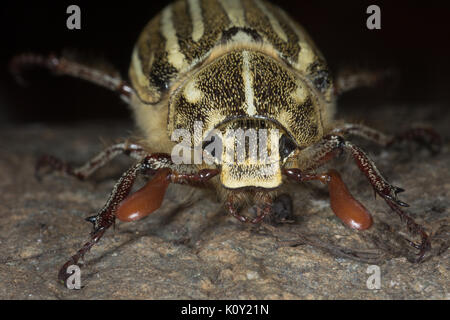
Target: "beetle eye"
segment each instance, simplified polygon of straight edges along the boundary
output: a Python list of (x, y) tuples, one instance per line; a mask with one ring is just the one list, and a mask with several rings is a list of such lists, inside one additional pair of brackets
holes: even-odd
[(329, 75), (327, 71), (322, 70), (317, 73), (318, 74), (314, 77), (313, 81), (316, 87), (322, 92), (323, 92), (329, 87), (330, 83), (330, 79)]
[(283, 134), (280, 139), (279, 144), (279, 151), (280, 157), (282, 160), (289, 156), (297, 147), (294, 141), (287, 135)]

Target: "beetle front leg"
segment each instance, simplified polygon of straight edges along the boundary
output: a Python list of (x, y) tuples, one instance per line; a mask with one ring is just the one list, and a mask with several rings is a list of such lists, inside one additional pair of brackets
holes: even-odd
[(333, 170), (320, 174), (311, 174), (305, 173), (300, 170), (295, 168), (285, 169), (282, 171), (286, 176), (298, 182), (318, 180), (327, 185), (329, 190), (331, 207), (333, 211), (345, 224), (354, 229), (363, 230), (370, 228), (373, 221), (371, 215), (364, 206), (351, 195), (342, 179), (337, 171)]
[(355, 162), (359, 168), (364, 174), (374, 189), (376, 193), (382, 197), (390, 207), (394, 211), (398, 214), (402, 221), (405, 221), (409, 232), (421, 236), (421, 244), (419, 245), (410, 242), (411, 245), (420, 250), (418, 254), (418, 262), (422, 260), (427, 250), (431, 249), (431, 245), (429, 237), (422, 226), (418, 224), (405, 212), (400, 208), (409, 206), (398, 199), (397, 194), (405, 190), (390, 184), (381, 174), (373, 162), (363, 150), (349, 142), (344, 140), (341, 136), (330, 135), (325, 137), (322, 141), (312, 147), (313, 150), (308, 150), (309, 155), (313, 160), (314, 165), (303, 171), (307, 172), (320, 166), (327, 162), (339, 154), (344, 151), (350, 152)]
[[(109, 227), (115, 223), (115, 219), (117, 218), (123, 221), (133, 221), (141, 219), (159, 208), (162, 202), (166, 190), (169, 183), (200, 185), (205, 183), (220, 172), (216, 169), (205, 169), (201, 170), (196, 173), (179, 173), (174, 170), (177, 166), (173, 164), (168, 154), (153, 154), (147, 156), (125, 172), (121, 177), (114, 187), (106, 203), (97, 215), (85, 219), (92, 223), (94, 227), (90, 240), (74, 255), (66, 262), (60, 270), (58, 275), (59, 279), (65, 282), (70, 275), (67, 272), (67, 268), (71, 265), (78, 264), (79, 260), (99, 241)], [(128, 197), (136, 178), (140, 174), (147, 174), (149, 173), (155, 173), (154, 177), (142, 188)]]
[(50, 172), (54, 171), (68, 174), (82, 180), (86, 179), (96, 171), (121, 154), (127, 155), (136, 160), (142, 159), (146, 154), (143, 147), (132, 143), (120, 143), (111, 146), (101, 152), (83, 165), (76, 168), (62, 160), (50, 155), (45, 155), (40, 158), (36, 164), (35, 171), (36, 178), (40, 181), (41, 175), (41, 170), (46, 167)]
[(143, 169), (146, 163), (146, 159), (127, 170), (121, 177), (114, 187), (108, 200), (104, 206), (97, 215), (86, 219), (86, 220), (94, 224), (94, 230), (91, 234), (90, 240), (84, 244), (82, 248), (65, 263), (60, 270), (58, 276), (60, 280), (65, 282), (70, 275), (67, 272), (67, 268), (71, 265), (77, 265), (80, 258), (82, 259), (87, 252), (99, 241), (109, 227), (115, 223), (115, 211), (120, 202), (127, 197), (139, 172)]

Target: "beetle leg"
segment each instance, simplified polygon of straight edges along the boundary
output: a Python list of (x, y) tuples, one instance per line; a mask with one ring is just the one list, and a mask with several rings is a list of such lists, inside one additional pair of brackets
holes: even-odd
[(258, 196), (257, 203), (257, 217), (256, 217), (250, 221), (251, 223), (255, 224), (260, 222), (268, 215), (272, 213), (273, 207), (273, 201), (271, 197), (270, 197), (268, 193), (262, 193)]
[(202, 169), (195, 173), (180, 173), (174, 170), (170, 177), (171, 183), (184, 184), (188, 184), (192, 186), (203, 186), (205, 182), (217, 175), (220, 171), (217, 169)]
[(395, 74), (393, 70), (373, 70), (349, 68), (344, 68), (338, 72), (335, 81), (335, 95), (339, 96), (344, 93), (358, 88), (365, 87), (373, 87), (390, 78)]
[[(108, 228), (114, 225), (117, 214), (119, 210), (121, 220), (128, 221), (134, 221), (135, 215), (134, 210), (140, 210), (148, 209), (147, 204), (143, 202), (145, 198), (144, 196), (153, 197), (152, 201), (161, 203), (165, 189), (157, 195), (147, 194), (143, 196), (139, 191), (132, 195), (129, 199), (127, 198), (136, 179), (139, 174), (157, 173), (155, 176), (160, 175), (159, 179), (152, 179), (147, 186), (155, 181), (153, 187), (159, 187), (158, 183), (165, 179), (172, 183), (191, 183), (197, 185), (204, 183), (219, 173), (218, 169), (205, 169), (201, 170), (197, 173), (183, 174), (178, 173), (172, 169), (177, 167), (172, 163), (169, 154), (154, 154), (146, 156), (124, 173), (115, 185), (106, 203), (96, 216), (86, 218), (86, 220), (92, 223), (94, 227), (90, 240), (74, 255), (66, 262), (60, 270), (58, 275), (59, 279), (65, 282), (70, 275), (67, 272), (67, 268), (71, 265), (77, 264), (91, 248), (94, 245), (99, 241)], [(151, 212), (139, 212), (139, 219), (156, 210), (159, 206), (154, 204)], [(132, 196), (138, 194), (136, 198)], [(144, 209), (140, 206), (146, 207)]]
[(42, 168), (47, 167), (50, 172), (55, 171), (65, 173), (76, 177), (81, 180), (86, 180), (89, 176), (112, 160), (117, 156), (121, 154), (125, 154), (137, 160), (142, 159), (146, 154), (144, 151), (143, 147), (136, 144), (126, 143), (120, 143), (111, 146), (101, 152), (82, 166), (77, 168), (74, 168), (69, 164), (57, 158), (50, 155), (45, 155), (40, 158), (36, 164), (35, 174), (37, 179), (40, 180), (41, 176), (40, 172)]
[(36, 54), (28, 53), (15, 56), (10, 62), (9, 67), (12, 74), (19, 83), (24, 83), (22, 77), (22, 73), (24, 69), (35, 66), (49, 69), (49, 70), (58, 74), (70, 76), (88, 81), (117, 93), (127, 102), (133, 92), (133, 88), (118, 75), (109, 73), (103, 70), (96, 69), (62, 57), (58, 57), (53, 54), (47, 56)]
[(234, 203), (234, 196), (231, 194), (230, 194), (227, 201), (225, 202), (225, 206), (227, 209), (229, 214), (230, 214), (241, 222), (244, 223), (250, 222), (249, 221), (248, 217), (242, 216), (239, 212)]
[(96, 216), (87, 218), (86, 220), (92, 222), (94, 226), (94, 230), (91, 234), (90, 240), (84, 244), (82, 248), (65, 263), (60, 270), (58, 276), (60, 280), (65, 282), (70, 275), (67, 272), (67, 268), (71, 265), (77, 265), (80, 258), (82, 259), (87, 252), (99, 241), (109, 227), (115, 223), (115, 209), (123, 199), (124, 200), (129, 193), (138, 174), (143, 168), (145, 165), (145, 160), (143, 160), (129, 169), (124, 173), (114, 187), (109, 198), (104, 206)]
[(289, 169), (284, 169), (283, 172), (286, 176), (299, 182), (314, 180), (318, 180), (327, 185), (329, 190), (331, 207), (336, 216), (338, 216), (345, 224), (354, 229), (363, 230), (370, 228), (373, 221), (371, 215), (364, 206), (351, 195), (342, 179), (337, 171), (331, 170), (326, 173), (318, 174), (307, 174), (298, 169), (291, 168)]
[(186, 173), (181, 174), (168, 168), (160, 168), (146, 185), (121, 202), (120, 206), (116, 210), (115, 215), (119, 220), (127, 222), (139, 220), (145, 217), (160, 207), (163, 201), (167, 189), (170, 183), (187, 184), (200, 187), (204, 186), (207, 181), (219, 173), (219, 170), (215, 169), (203, 169), (195, 173), (186, 174)]
[(354, 135), (365, 139), (375, 143), (381, 146), (387, 147), (403, 141), (416, 141), (425, 144), (429, 148), (431, 152), (435, 153), (439, 152), (442, 145), (442, 141), (440, 135), (430, 128), (420, 127), (412, 128), (394, 136), (385, 134), (381, 132), (361, 124), (351, 124), (347, 123), (332, 130), (331, 135)]
[(256, 224), (261, 222), (264, 218), (272, 212), (272, 202), (267, 202), (269, 203), (264, 203), (263, 207), (261, 208), (258, 207), (258, 213), (256, 217), (249, 221), (253, 224)]
[(358, 167), (365, 175), (377, 194), (381, 196), (391, 208), (394, 211), (398, 214), (402, 221), (405, 221), (408, 229), (412, 234), (420, 235), (421, 239), (420, 250), (417, 261), (419, 262), (423, 259), (425, 252), (431, 248), (430, 239), (422, 226), (418, 224), (405, 212), (400, 208), (409, 206), (397, 198), (397, 194), (405, 190), (390, 184), (381, 174), (374, 163), (362, 149), (345, 140), (341, 137), (336, 135), (328, 135), (321, 142), (310, 148), (315, 149), (306, 151), (315, 163), (303, 171), (307, 172), (320, 166), (330, 160), (343, 151), (349, 151)]

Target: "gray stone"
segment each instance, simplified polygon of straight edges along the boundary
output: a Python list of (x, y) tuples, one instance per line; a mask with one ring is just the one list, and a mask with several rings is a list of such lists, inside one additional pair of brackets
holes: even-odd
[[(372, 189), (349, 158), (342, 157), (331, 164), (341, 172), (352, 193), (374, 214), (374, 225), (370, 230), (358, 232), (345, 227), (334, 215), (329, 207), (327, 190), (317, 183), (290, 186), (295, 212), (293, 222), (276, 224), (264, 223), (258, 226), (244, 225), (226, 214), (212, 196), (183, 186), (171, 186), (162, 208), (144, 220), (132, 223), (118, 223), (115, 230), (110, 230), (85, 258), (85, 264), (82, 269), (82, 290), (69, 290), (56, 280), (58, 269), (88, 238), (92, 226), (83, 219), (97, 211), (104, 203), (116, 179), (131, 161), (122, 156), (85, 183), (65, 176), (51, 175), (39, 182), (34, 179), (34, 166), (39, 154), (49, 153), (80, 165), (104, 146), (126, 135), (133, 126), (129, 123), (91, 123), (62, 126), (30, 125), (2, 127), (0, 134), (0, 299), (261, 299), (449, 299), (449, 278), (450, 192), (449, 109), (441, 106), (427, 106), (412, 108), (407, 105), (389, 105), (375, 108), (342, 108), (342, 117), (348, 120), (366, 119), (367, 124), (390, 133), (397, 132), (411, 124), (426, 122), (434, 125), (444, 138), (444, 146), (440, 155), (432, 156), (425, 150), (409, 145), (385, 151), (370, 144), (361, 142), (390, 182), (407, 190), (399, 198), (410, 204), (409, 213), (433, 235), (432, 250), (422, 264), (410, 263), (416, 252), (402, 239), (409, 236), (404, 225), (380, 198), (374, 199)], [(373, 291), (367, 288), (368, 266), (374, 264), (381, 268), (381, 288)], [(191, 199), (187, 205), (180, 198)], [(99, 136), (107, 142), (99, 143)]]

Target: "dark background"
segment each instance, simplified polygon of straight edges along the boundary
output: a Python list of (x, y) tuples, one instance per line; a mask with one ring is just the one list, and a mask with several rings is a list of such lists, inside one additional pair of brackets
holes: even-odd
[[(13, 80), (7, 70), (8, 61), (15, 54), (25, 52), (58, 53), (65, 49), (75, 49), (88, 55), (102, 57), (118, 68), (125, 79), (133, 45), (146, 22), (163, 8), (167, 1), (123, 1), (117, 2), (72, 0), (68, 1), (16, 1), (2, 2), (0, 14), (0, 29), (2, 48), (0, 52), (0, 122), (16, 123), (31, 122), (68, 122), (88, 120), (114, 119), (121, 117), (129, 118), (129, 111), (117, 96), (105, 90), (79, 80), (52, 76), (46, 72), (38, 71), (27, 73), (28, 88), (20, 87)], [(400, 76), (395, 85), (380, 89), (360, 90), (343, 96), (340, 103), (353, 103), (363, 107), (379, 103), (403, 101), (414, 107), (422, 107), (426, 103), (438, 103), (445, 107), (450, 103), (449, 85), (450, 65), (450, 5), (448, 1), (344, 1), (306, 0), (302, 1), (274, 0), (273, 2), (286, 10), (307, 29), (327, 59), (332, 69), (336, 70), (342, 65), (357, 65), (375, 68), (395, 68)], [(66, 7), (72, 3), (81, 7), (81, 30), (67, 30), (66, 25)], [(381, 6), (381, 30), (367, 30), (366, 25), (366, 9), (371, 3)]]

